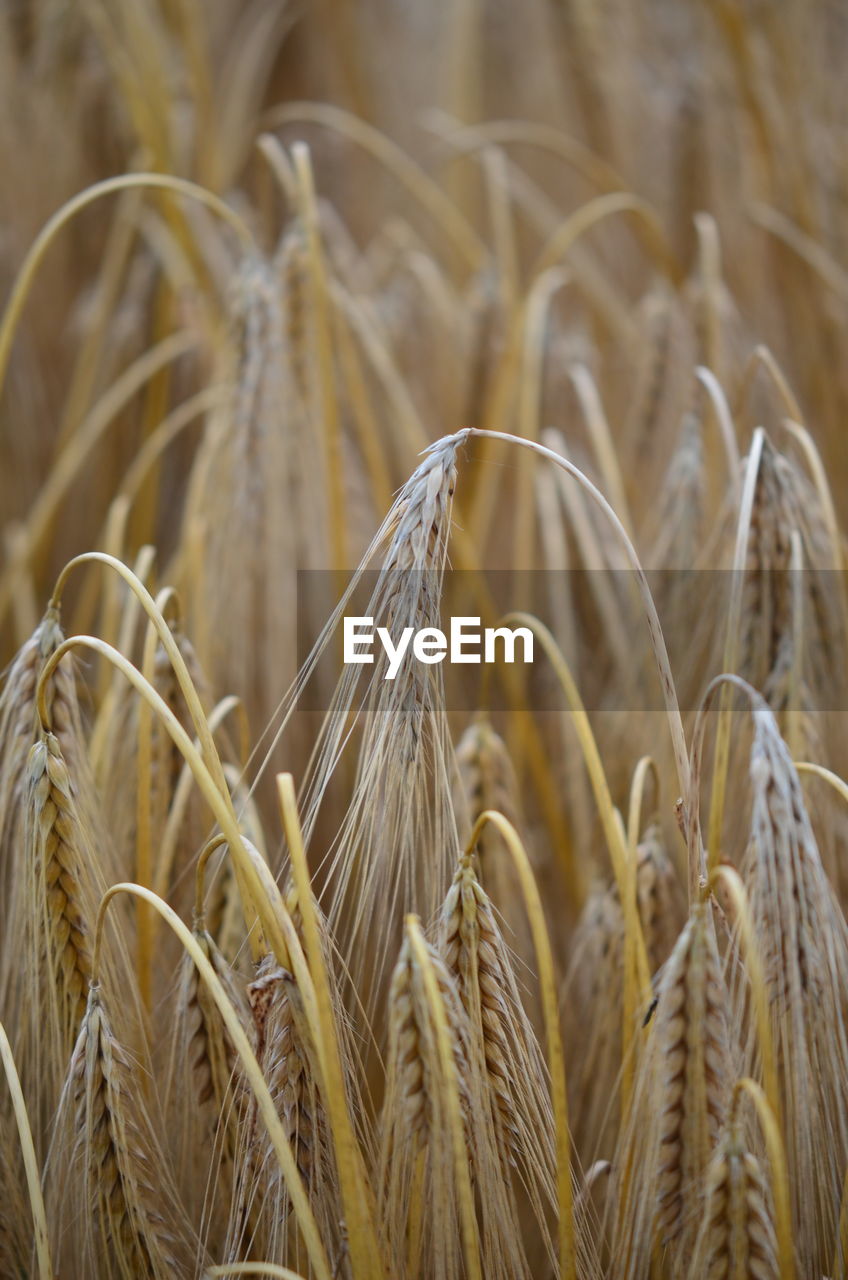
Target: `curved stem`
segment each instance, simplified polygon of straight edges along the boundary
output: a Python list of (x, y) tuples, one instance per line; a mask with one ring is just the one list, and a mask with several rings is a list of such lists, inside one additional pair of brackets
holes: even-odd
[(303, 228), (311, 287), (315, 342), (317, 356), (318, 418), (323, 436), (329, 506), (330, 544), (335, 569), (342, 570), (347, 567), (345, 514), (346, 508), (342, 456), (342, 432), (332, 340), (329, 284), (321, 239), (310, 151), (304, 143), (298, 142), (291, 148), (297, 178), (299, 214)]
[(204, 1278), (248, 1275), (283, 1280), (304, 1280), (301, 1275), (284, 1266), (275, 1263), (254, 1261), (252, 1262), (235, 1262), (208, 1267), (204, 1273)]
[(198, 857), (195, 878), (195, 902), (193, 916), (196, 923), (202, 922), (205, 913), (204, 909), (205, 877), (206, 868), (209, 858), (213, 852), (227, 844), (226, 837), (223, 833), (218, 833), (206, 842)]
[(579, 468), (544, 445), (509, 434), (471, 427), (467, 429), (469, 437), (484, 437), (500, 440), (530, 449), (554, 463), (580, 483), (604, 513), (622, 544), (635, 574), (645, 613), (664, 697), (681, 793), (684, 800), (684, 806), (688, 804), (690, 785), (688, 756), (679, 705), (669, 659), (657, 612), (644, 571), (635, 549), (621, 522), (606, 498)]
[(714, 868), (710, 876), (710, 889), (720, 888), (733, 905), (733, 930), (738, 933), (744, 965), (752, 993), (762, 1065), (765, 1094), (779, 1127), (782, 1132), (781, 1106), (778, 1074), (770, 1018), (769, 996), (754, 924), (744, 884), (737, 870), (727, 863)]
[(132, 501), (152, 468), (165, 450), (196, 418), (223, 405), (230, 390), (228, 385), (220, 384), (204, 388), (178, 405), (166, 415), (141, 445), (124, 475), (117, 497), (125, 497)]
[(182, 654), (171, 630), (151, 594), (131, 569), (115, 558), (103, 552), (87, 552), (74, 558), (65, 565), (56, 581), (50, 603), (51, 607), (60, 608), (62, 593), (70, 573), (79, 565), (94, 563), (104, 564), (120, 575), (138, 600), (150, 620), (169, 659), (201, 745), (203, 758), (223, 798), (234, 813), (217, 749), (198, 695)]
[(94, 977), (96, 981), (105, 914), (112, 899), (122, 893), (136, 897), (154, 909), (170, 927), (195, 965), (217, 1007), (233, 1046), (240, 1058), (276, 1154), (312, 1266), (320, 1280), (332, 1280), (332, 1274), (304, 1184), (297, 1167), (297, 1163), (263, 1074), (241, 1022), (211, 964), (191, 932), (173, 909), (148, 888), (125, 882), (114, 885), (104, 894), (99, 907), (95, 930)]
[(848, 274), (823, 247), (821, 243), (805, 232), (781, 212), (759, 202), (749, 205), (748, 211), (754, 222), (773, 235), (789, 248), (843, 301), (848, 301)]
[(642, 822), (642, 807), (648, 772), (652, 774), (657, 800), (659, 802), (660, 785), (659, 771), (653, 757), (643, 755), (637, 763), (632, 779), (628, 809), (627, 837), (629, 858), (635, 860)]
[(808, 762), (794, 762), (795, 769), (800, 774), (809, 774), (820, 778), (825, 781), (848, 803), (848, 784), (836, 773), (819, 764)]
[(759, 344), (750, 355), (744, 368), (738, 396), (737, 418), (741, 416), (759, 368), (763, 368), (769, 375), (774, 386), (777, 390), (790, 418), (800, 422), (803, 416), (797, 400), (786, 378), (769, 348), (763, 344)]
[(629, 510), (624, 483), (614, 444), (597, 385), (586, 365), (578, 361), (570, 366), (568, 373), (581, 407), (601, 475), (612, 500), (611, 504), (618, 513), (622, 524), (631, 539), (635, 527)]
[(606, 218), (622, 212), (635, 215), (644, 226), (649, 246), (655, 259), (676, 286), (682, 283), (683, 273), (668, 244), (655, 210), (646, 200), (627, 192), (612, 192), (592, 199), (572, 213), (551, 235), (538, 257), (531, 274), (535, 276), (550, 268), (566, 256), (576, 241), (587, 231)]
[[(693, 731), (691, 753), (692, 803), (689, 819), (688, 839), (690, 868), (697, 865), (700, 869), (701, 883), (695, 886), (696, 891), (706, 888), (709, 880), (719, 864), (719, 841), (709, 844), (706, 859), (704, 853), (700, 830), (700, 786), (706, 719), (716, 693), (720, 691), (722, 704), (720, 714), (729, 720), (730, 710), (725, 704), (726, 687), (731, 686), (740, 690), (749, 698), (753, 712), (771, 712), (764, 698), (749, 684), (739, 676), (729, 671), (714, 677), (707, 687), (698, 710)], [(717, 782), (713, 777), (713, 796)], [(690, 895), (694, 889), (690, 885)]]
[[(744, 482), (740, 503), (731, 580), (731, 592), (728, 607), (727, 626), (723, 659), (724, 672), (733, 672), (737, 664), (739, 631), (740, 627), (748, 543), (757, 483), (766, 433), (758, 427), (754, 433), (746, 465)], [(708, 839), (708, 846), (711, 865), (717, 862), (722, 833), (730, 744), (730, 718), (723, 694), (720, 705), (715, 748)]]
[(335, 1151), (342, 1200), (348, 1225), (351, 1265), (355, 1275), (376, 1276), (384, 1271), (379, 1244), (371, 1213), (367, 1194), (368, 1184), (351, 1122), (348, 1094), (345, 1084), (334, 1009), (309, 875), (293, 780), (291, 774), (279, 774), (276, 779), (280, 807), (303, 926), (304, 947), (315, 990), (315, 1002), (320, 1031), (316, 1041), (325, 1087), (325, 1096)]
[(486, 259), (486, 248), (471, 225), (437, 185), (399, 146), (378, 130), (341, 108), (326, 103), (292, 102), (270, 111), (264, 122), (266, 127), (276, 128), (289, 123), (315, 123), (342, 134), (369, 153), (404, 185), (413, 197), (431, 216), (458, 249), (470, 270), (477, 271)]
[(55, 236), (77, 213), (103, 196), (126, 189), (148, 187), (166, 190), (194, 199), (214, 212), (235, 231), (244, 250), (254, 249), (255, 245), (252, 234), (243, 219), (218, 196), (188, 180), (165, 174), (144, 172), (118, 176), (96, 183), (68, 201), (50, 218), (34, 241), (20, 269), (9, 296), (0, 326), (0, 392), (4, 382), (15, 331), (38, 268)]
[(427, 1002), (434, 1025), (436, 1042), (444, 1081), (453, 1151), (454, 1169), (467, 1280), (483, 1280), (480, 1256), (479, 1239), (462, 1112), (456, 1063), (444, 1004), (418, 918), (411, 915), (406, 918), (405, 931), (425, 988)]
[(597, 806), (625, 918), (628, 923), (628, 934), (634, 942), (637, 974), (641, 995), (646, 1003), (650, 1000), (651, 990), (649, 968), (635, 902), (635, 884), (630, 873), (626, 846), (620, 823), (617, 819), (599, 750), (576, 684), (566, 661), (550, 632), (541, 621), (529, 614), (514, 612), (501, 619), (503, 623), (517, 623), (530, 629), (539, 638), (567, 700), (575, 732), (579, 742)]
[(741, 464), (739, 450), (729, 406), (722, 387), (712, 370), (704, 366), (696, 366), (695, 376), (705, 389), (712, 406), (714, 417), (718, 427), (725, 453), (729, 478), (735, 506), (739, 503)]
[[(166, 897), (169, 887), (170, 876), (180, 834), (191, 792), (192, 772), (188, 762), (184, 763), (174, 790), (163, 832), (160, 841), (153, 888), (160, 896)], [(210, 714), (208, 722), (210, 731), (213, 735), (231, 712), (236, 712), (241, 720), (245, 721), (245, 711), (242, 701), (234, 695), (229, 695), (217, 704)], [(226, 776), (228, 766), (224, 766)]]
[(97, 637), (75, 635), (59, 645), (45, 665), (39, 678), (36, 696), (37, 713), (43, 727), (49, 727), (46, 693), (47, 684), (61, 659), (76, 647), (89, 648), (113, 664), (129, 681), (140, 695), (146, 699), (164, 725), (175, 744), (189, 764), (201, 792), (228, 840), (233, 854), (246, 923), (255, 960), (259, 959), (264, 952), (264, 944), (258, 924), (261, 912), (263, 928), (269, 923), (272, 909), (266, 898), (263, 884), (241, 836), (228, 794), (226, 799), (202, 756), (172, 711), (136, 668), (125, 656)]
[(504, 119), (471, 125), (464, 125), (445, 112), (431, 110), (425, 119), (425, 126), (449, 144), (458, 157), (471, 154), (494, 144), (500, 146), (513, 143), (534, 147), (560, 159), (590, 183), (606, 192), (617, 192), (625, 185), (623, 177), (602, 158), (573, 138), (552, 126), (530, 121)]
[(742, 1091), (749, 1096), (754, 1104), (766, 1144), (771, 1172), (771, 1178), (775, 1209), (775, 1223), (778, 1246), (780, 1280), (796, 1280), (795, 1254), (793, 1246), (788, 1174), (784, 1146), (777, 1120), (761, 1087), (753, 1079), (745, 1078), (736, 1083), (734, 1101)]
[(49, 528), (56, 511), (92, 450), (115, 420), (120, 411), (137, 392), (164, 367), (193, 349), (197, 344), (196, 336), (183, 332), (176, 332), (147, 350), (126, 368), (92, 408), (57, 457), (27, 517), (19, 553), (19, 563), (11, 562), (0, 580), (0, 619), (4, 616), (10, 601), (14, 596), (16, 580), (22, 565), (33, 558)]
[(717, 224), (709, 213), (701, 212), (696, 214), (694, 219), (698, 241), (699, 269), (703, 294), (703, 309), (706, 361), (714, 369), (721, 370), (721, 341), (720, 306), (721, 274), (721, 252)]
[[(834, 560), (833, 568), (842, 571), (845, 563), (842, 539), (832, 493), (820, 452), (810, 432), (799, 422), (786, 418), (783, 422), (784, 429), (791, 435), (803, 453), (822, 505), (822, 510), (833, 550)], [(840, 592), (844, 603), (844, 587), (840, 586)]]
[(24, 1097), (9, 1041), (4, 1026), (0, 1022), (0, 1056), (11, 1097), (19, 1138), (33, 1220), (34, 1243), (40, 1280), (53, 1280), (54, 1272), (51, 1262), (47, 1222), (36, 1155)]
[(257, 139), (256, 146), (268, 165), (287, 204), (292, 208), (297, 204), (297, 180), (287, 153), (277, 137), (269, 133), (263, 133)]

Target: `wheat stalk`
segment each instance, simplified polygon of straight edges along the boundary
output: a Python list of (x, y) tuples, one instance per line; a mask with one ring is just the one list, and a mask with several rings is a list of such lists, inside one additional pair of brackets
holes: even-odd
[(35, 846), (33, 852), (43, 879), (51, 946), (73, 1037), (86, 1005), (91, 969), (90, 943), (81, 900), (82, 843), (69, 773), (55, 733), (48, 733), (31, 749), (27, 768)]
[(747, 1148), (739, 1124), (729, 1124), (719, 1143), (705, 1178), (705, 1208), (688, 1271), (691, 1280), (716, 1280), (720, 1277), (732, 1277), (737, 1280), (776, 1280), (780, 1274), (770, 1192), (759, 1161)]
[[(623, 1278), (644, 1274), (656, 1249), (667, 1255), (672, 1271), (690, 1255), (698, 1225), (699, 1200), (705, 1173), (717, 1145), (729, 1101), (731, 1067), (726, 1010), (727, 999), (709, 906), (701, 902), (693, 909), (660, 976), (657, 992), (657, 1008), (651, 1023), (650, 1042), (639, 1064), (632, 1106), (622, 1128), (617, 1159), (620, 1182), (613, 1246), (614, 1274)], [(646, 1126), (642, 1118), (646, 1110), (651, 1122)]]
[[(351, 972), (369, 1005), (376, 1000), (392, 937), (386, 930), (370, 974), (364, 972), (358, 944), (379, 917), (397, 920), (400, 912), (415, 906), (427, 917), (436, 910), (439, 884), (447, 870), (445, 851), (458, 843), (450, 798), (451, 750), (444, 715), (440, 669), (411, 662), (403, 664), (394, 681), (386, 681), (382, 658), (372, 668), (353, 796), (337, 840), (337, 850), (328, 868), (334, 887), (328, 919), (343, 941)], [(373, 544), (386, 547), (382, 566), (367, 613), (394, 634), (404, 627), (435, 625), (446, 556), (460, 434), (435, 445), (403, 487)], [(304, 809), (304, 827), (308, 836), (318, 818), (321, 802), (348, 735), (359, 671), (348, 667), (339, 684), (317, 746)], [(432, 850), (429, 858), (421, 861), (416, 854), (423, 842)], [(390, 854), (395, 870), (386, 877), (384, 859)], [(358, 884), (353, 898), (352, 877), (355, 867)]]
[[(799, 1251), (805, 1267), (827, 1266), (836, 1228), (842, 1172), (846, 1159), (846, 1122), (835, 1081), (844, 1078), (847, 1046), (844, 1009), (848, 956), (845, 922), (825, 875), (796, 772), (770, 712), (762, 705), (754, 711), (755, 730), (750, 765), (753, 799), (749, 848), (743, 870), (763, 960), (765, 980), (770, 1000), (772, 1034), (778, 1057), (787, 1150), (793, 1195), (793, 1216), (799, 1235)], [(801, 1199), (816, 1206), (813, 1214), (803, 1212)]]
[[(517, 1223), (519, 1212), (511, 1182), (512, 1169), (516, 1169), (529, 1212), (533, 1215), (541, 1244), (554, 1257), (547, 1216), (556, 1204), (555, 1157), (553, 1143), (539, 1137), (553, 1131), (553, 1120), (543, 1055), (522, 1004), (512, 962), (490, 902), (477, 877), (470, 855), (462, 857), (441, 912), (438, 948), (455, 982), (470, 1025), (468, 1052), (479, 1055), (478, 1070), (490, 1093), (489, 1119), (494, 1132), (485, 1142), (479, 1132), (474, 1139), (478, 1154), (490, 1146), (498, 1152), (507, 1219)], [(475, 1164), (478, 1177), (485, 1176), (480, 1153)]]
[(161, 1156), (151, 1150), (149, 1122), (139, 1104), (138, 1091), (133, 1086), (131, 1057), (112, 1031), (99, 989), (93, 986), (71, 1063), (68, 1080), (76, 1131), (76, 1159), (81, 1163), (86, 1194), (89, 1198), (92, 1234), (89, 1243), (96, 1266), (123, 1277), (165, 1277), (176, 1274), (183, 1265), (180, 1234), (164, 1215), (176, 1207), (168, 1202), (168, 1183)]
[[(487, 6), (460, 0), (451, 14), (321, 0), (296, 27), (286, 5), (118, 0), (71, 6), (46, 1), (0, 8), (0, 170), (8, 175), (0, 269), (10, 284), (0, 330), (0, 1011), (8, 1091), (0, 1088), (0, 1274), (20, 1277), (275, 1275), (330, 1280), (711, 1280), (837, 1280), (848, 1249), (848, 925), (842, 800), (799, 777), (794, 761), (847, 797), (844, 563), (846, 271), (843, 70), (848, 30), (829, 4), (739, 5), (656, 4)], [(408, 657), (392, 681), (384, 664), (341, 666), (341, 618), (364, 612), (389, 629), (445, 627), (447, 611), (526, 625), (543, 651), (524, 678), (508, 663), (468, 680)], [(713, 773), (701, 764), (719, 688)], [(754, 718), (730, 708), (743, 691)]]

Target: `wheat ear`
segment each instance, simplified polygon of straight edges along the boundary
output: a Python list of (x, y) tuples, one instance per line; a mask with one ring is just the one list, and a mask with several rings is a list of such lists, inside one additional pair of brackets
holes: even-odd
[(703, 1217), (687, 1274), (690, 1280), (777, 1280), (779, 1271), (771, 1195), (759, 1161), (747, 1147), (738, 1121), (731, 1121), (722, 1136), (706, 1174)]
[(178, 1232), (169, 1228), (161, 1211), (167, 1180), (161, 1162), (149, 1145), (149, 1121), (141, 1109), (130, 1056), (112, 1031), (99, 987), (92, 987), (70, 1068), (70, 1082), (75, 1114), (78, 1153), (83, 1165), (97, 1239), (91, 1243), (101, 1264), (128, 1280), (146, 1277), (164, 1280), (178, 1273), (184, 1264)]
[(545, 1215), (556, 1203), (555, 1155), (552, 1141), (553, 1121), (544, 1058), (524, 1009), (510, 956), (491, 904), (476, 874), (471, 854), (463, 855), (442, 909), (438, 946), (449, 971), (453, 975), (472, 1030), (472, 1046), (480, 1055), (481, 1074), (490, 1091), (491, 1111), (504, 1178), (508, 1178), (511, 1165), (517, 1167), (536, 1220), (536, 1228), (553, 1258), (555, 1254)]

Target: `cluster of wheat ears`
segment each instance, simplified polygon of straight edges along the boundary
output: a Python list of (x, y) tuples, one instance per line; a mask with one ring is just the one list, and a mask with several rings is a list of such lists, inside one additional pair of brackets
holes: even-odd
[[(0, 328), (0, 1276), (14, 1278), (262, 1276), (458, 1280), (835, 1280), (848, 1272), (848, 695), (842, 504), (848, 395), (848, 168), (844, 150), (847, 24), (836, 3), (691, 3), (314, 0), (295, 9), (276, 0), (24, 0), (0, 5), (0, 269), (6, 298)], [(406, 661), (398, 672), (341, 662), (340, 623), (353, 589), (370, 592), (369, 614), (398, 626), (437, 626), (450, 582), (460, 582), (457, 611), (500, 622), (490, 570), (536, 641), (533, 671), (494, 666), (460, 699), (445, 667)]]

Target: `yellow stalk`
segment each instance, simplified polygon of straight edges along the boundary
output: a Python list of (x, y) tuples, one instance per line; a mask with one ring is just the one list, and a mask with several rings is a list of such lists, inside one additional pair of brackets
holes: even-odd
[(632, 778), (628, 810), (627, 834), (628, 850), (628, 858), (635, 861), (639, 837), (642, 827), (642, 813), (645, 789), (649, 770), (652, 775), (657, 798), (659, 802), (660, 777), (656, 764), (651, 756), (643, 756), (638, 762)]
[(781, 399), (788, 415), (792, 420), (800, 422), (803, 417), (799, 404), (786, 378), (769, 348), (763, 344), (759, 344), (750, 355), (744, 368), (738, 396), (737, 416), (740, 420), (759, 367), (767, 372)]
[[(144, 384), (162, 367), (197, 346), (197, 339), (190, 334), (180, 331), (146, 351), (125, 370), (96, 404), (75, 432), (53, 465), (28, 515), (21, 549), (22, 561), (32, 560), (51, 525), (57, 508), (75, 480), (91, 451), (124, 407)], [(0, 620), (4, 615), (15, 589), (20, 566), (12, 563), (0, 579)]]
[(309, 263), (314, 308), (319, 390), (318, 409), (323, 438), (327, 471), (331, 551), (335, 568), (341, 570), (347, 567), (345, 514), (346, 509), (341, 448), (341, 422), (333, 355), (329, 287), (321, 240), (310, 152), (304, 143), (296, 143), (291, 150), (299, 185), (299, 211), (305, 234), (307, 258)]
[(703, 295), (703, 305), (705, 340), (705, 357), (707, 365), (721, 377), (722, 371), (720, 331), (721, 251), (717, 225), (712, 215), (701, 211), (694, 218), (698, 242), (699, 270)]
[(113, 177), (92, 185), (68, 201), (50, 218), (34, 241), (15, 279), (0, 325), (0, 389), (4, 382), (15, 331), (37, 270), (56, 235), (77, 213), (106, 195), (133, 188), (159, 188), (196, 200), (211, 210), (234, 230), (244, 251), (255, 248), (252, 233), (240, 216), (215, 194), (187, 180), (165, 174), (141, 172)]
[(338, 299), (334, 297), (334, 333), (337, 341), (341, 373), (350, 407), (352, 423), (357, 433), (357, 442), (362, 453), (370, 481), (372, 498), (377, 510), (388, 510), (392, 503), (393, 489), (389, 467), (384, 450), (380, 443), (380, 428), (371, 401), (360, 358), (357, 352), (349, 321), (339, 308)]
[(848, 300), (848, 274), (826, 250), (820, 241), (807, 234), (782, 213), (758, 202), (748, 205), (748, 212), (754, 222), (773, 235), (793, 251), (843, 302)]
[(366, 309), (338, 280), (330, 282), (331, 295), (341, 321), (355, 334), (362, 350), (377, 380), (383, 388), (392, 408), (392, 415), (398, 434), (402, 434), (409, 461), (413, 466), (416, 455), (430, 443), (429, 435), (420, 417), (404, 380), (396, 365), (388, 346), (378, 331), (376, 325)]
[[(492, 376), (492, 385), (483, 407), (482, 424), (490, 429), (501, 430), (509, 425), (524, 365), (526, 311), (527, 300), (516, 305), (506, 318), (505, 346)], [(476, 475), (471, 476), (468, 483), (468, 495), (465, 500), (468, 530), (478, 546), (485, 549), (497, 504), (499, 487), (488, 480), (486, 465), (481, 465)], [(484, 439), (480, 444), (479, 464), (488, 464), (494, 451)]]
[(830, 784), (844, 800), (848, 803), (848, 784), (835, 773), (825, 767), (815, 763), (795, 761), (795, 768), (799, 774), (807, 773), (821, 778)]
[[(759, 427), (754, 433), (748, 457), (744, 484), (740, 501), (727, 619), (727, 627), (723, 659), (723, 671), (733, 673), (736, 666), (748, 540), (757, 480), (764, 441), (764, 432)], [(720, 698), (714, 757), (708, 840), (709, 870), (717, 865), (722, 835), (730, 745), (730, 711), (727, 705), (727, 692), (723, 689)]]
[(532, 274), (537, 276), (562, 260), (581, 236), (604, 219), (619, 213), (628, 213), (636, 216), (645, 228), (647, 245), (656, 263), (676, 286), (682, 284), (683, 272), (669, 246), (656, 213), (652, 206), (641, 198), (626, 192), (612, 192), (592, 199), (579, 208), (564, 221), (550, 237), (537, 258)]
[[(638, 845), (642, 822), (642, 806), (645, 787), (649, 771), (653, 774), (655, 789), (659, 793), (659, 774), (655, 763), (651, 757), (645, 756), (638, 761), (631, 784), (626, 837), (626, 894), (623, 911), (625, 921), (623, 993), (621, 1112), (623, 1117), (628, 1117), (632, 1101), (636, 1062), (633, 1042), (639, 998), (645, 1004), (652, 991), (650, 970), (638, 908), (637, 893), (637, 871)], [(639, 972), (643, 964), (645, 972)]]
[(297, 182), (294, 170), (287, 154), (279, 140), (272, 134), (264, 133), (257, 139), (256, 146), (260, 153), (266, 161), (275, 180), (288, 206), (295, 207), (297, 200)]
[(480, 1257), (478, 1232), (465, 1136), (456, 1065), (445, 1008), (419, 921), (414, 915), (407, 915), (405, 925), (406, 935), (422, 979), (435, 1031), (435, 1036), (445, 1088), (452, 1142), (457, 1197), (459, 1202), (460, 1222), (467, 1280), (483, 1280)]
[(232, 805), (218, 754), (202, 705), (175, 638), (158, 605), (136, 574), (120, 561), (102, 552), (88, 552), (75, 557), (64, 566), (56, 581), (50, 604), (59, 611), (62, 593), (70, 573), (79, 565), (99, 563), (113, 569), (125, 582), (136, 597), (153, 625), (157, 636), (171, 663), (179, 686), (200, 741), (203, 758), (223, 798), (232, 811)]
[(34, 1244), (40, 1280), (53, 1280), (55, 1273), (51, 1262), (47, 1222), (36, 1155), (25, 1102), (11, 1048), (4, 1026), (0, 1022), (0, 1057), (11, 1097), (20, 1143), (33, 1221)]
[(137, 231), (136, 216), (142, 193), (136, 190), (129, 192), (119, 201), (111, 224), (101, 262), (96, 288), (96, 315), (94, 321), (86, 327), (74, 365), (73, 372), (62, 412), (62, 421), (57, 437), (59, 447), (63, 446), (81, 420), (93, 393), (101, 353), (105, 345), (105, 331), (119, 299), (119, 293)]
[(253, 1261), (223, 1264), (207, 1268), (203, 1274), (206, 1278), (244, 1275), (277, 1278), (277, 1280), (303, 1280), (303, 1276), (281, 1265), (268, 1262), (257, 1262)]
[[(531, 615), (516, 612), (506, 615), (502, 622), (527, 627), (538, 637), (566, 698), (573, 728), (579, 742), (597, 806), (627, 926), (627, 936), (633, 940), (639, 994), (646, 1005), (651, 1000), (651, 985), (649, 967), (635, 899), (635, 859), (631, 871), (623, 830), (614, 808), (601, 758), (588, 716), (567, 662), (550, 632), (540, 620)], [(626, 1025), (628, 1041), (632, 1026), (632, 1022)]]
[[(544, 372), (545, 332), (552, 298), (555, 292), (571, 282), (568, 273), (560, 268), (553, 268), (537, 277), (531, 286), (519, 320), (522, 341), (521, 374), (518, 386), (518, 417), (520, 434), (527, 439), (538, 439)], [(514, 504), (515, 516), (513, 539), (518, 608), (526, 608), (529, 603), (523, 574), (534, 565), (536, 514), (533, 498), (533, 478), (532, 459), (522, 453), (519, 457)]]
[(664, 698), (680, 788), (685, 806), (688, 801), (690, 788), (689, 765), (683, 728), (675, 686), (661, 625), (645, 574), (637, 553), (620, 520), (606, 499), (592, 482), (573, 464), (545, 446), (510, 434), (469, 427), (468, 436), (498, 439), (530, 449), (554, 463), (580, 483), (604, 513), (623, 546), (636, 578), (648, 627)]
[(271, 915), (272, 908), (256, 869), (239, 831), (228, 792), (226, 798), (214, 779), (201, 754), (166, 703), (125, 656), (97, 637), (75, 636), (64, 641), (54, 652), (43, 668), (37, 690), (37, 710), (42, 726), (49, 727), (46, 699), (47, 683), (64, 655), (77, 647), (88, 648), (113, 664), (129, 681), (140, 695), (147, 700), (166, 728), (175, 744), (189, 763), (200, 790), (227, 839), (233, 853), (245, 917), (254, 956), (257, 960), (266, 950), (257, 921), (261, 918), (263, 927), (273, 922)]
[(324, 1094), (332, 1131), (342, 1199), (346, 1217), (351, 1264), (354, 1275), (363, 1279), (385, 1273), (385, 1268), (373, 1219), (369, 1186), (352, 1124), (329, 982), (312, 891), (293, 781), (291, 774), (278, 774), (277, 779), (278, 797), (303, 926), (305, 951), (315, 992), (315, 1008), (318, 1025), (315, 1039), (324, 1085)]
[[(152, 886), (159, 896), (166, 897), (180, 828), (184, 819), (192, 785), (192, 771), (185, 761), (176, 785), (159, 847), (159, 852)], [(214, 735), (219, 727), (230, 713), (237, 713), (243, 734), (246, 728), (246, 716), (243, 703), (234, 695), (230, 695), (215, 705), (208, 718), (209, 731)]]
[(622, 474), (612, 436), (597, 386), (588, 368), (584, 364), (576, 363), (568, 371), (582, 410), (601, 476), (606, 487), (611, 502), (628, 534), (632, 539), (634, 526), (630, 513)]
[(127, 469), (115, 499), (128, 499), (130, 505), (153, 467), (170, 444), (201, 415), (223, 406), (230, 390), (225, 384), (206, 388), (196, 393), (170, 411), (144, 441)]
[(795, 1280), (796, 1273), (793, 1243), (788, 1174), (784, 1146), (777, 1120), (761, 1087), (753, 1079), (745, 1078), (737, 1082), (734, 1092), (734, 1107), (742, 1091), (750, 1097), (755, 1107), (766, 1144), (770, 1169), (775, 1211), (775, 1224), (778, 1247), (778, 1259), (780, 1280)]
[(93, 973), (96, 982), (105, 914), (109, 904), (116, 895), (123, 893), (137, 897), (154, 909), (171, 928), (196, 967), (216, 1005), (233, 1046), (240, 1058), (246, 1076), (255, 1097), (279, 1163), (312, 1266), (319, 1280), (331, 1280), (331, 1270), (298, 1168), (296, 1161), (267, 1084), (241, 1022), (212, 966), (189, 929), (167, 903), (145, 887), (129, 883), (121, 883), (111, 887), (104, 895), (100, 904), (96, 926)]
[(710, 888), (714, 891), (720, 887), (732, 902), (734, 917), (734, 928), (738, 933), (744, 965), (752, 993), (761, 1058), (764, 1089), (768, 1104), (782, 1131), (781, 1108), (778, 1075), (769, 1012), (769, 997), (753, 920), (743, 882), (736, 869), (728, 865), (721, 865), (713, 869), (710, 878)]
[[(152, 741), (153, 718), (151, 708), (145, 699), (139, 701), (137, 718), (136, 805), (136, 880), (146, 888), (153, 889), (153, 875), (151, 839)], [(152, 962), (153, 940), (152, 917), (145, 901), (139, 900), (137, 912), (137, 968), (140, 997), (145, 1014), (149, 1015), (152, 1003)], [(143, 678), (153, 687), (154, 664), (158, 637), (155, 628), (148, 622), (143, 649), (141, 671)], [(156, 603), (161, 609), (161, 597)]]
[(787, 744), (794, 759), (801, 754), (803, 742), (803, 719), (802, 694), (804, 651), (804, 598), (802, 581), (804, 565), (801, 534), (797, 529), (792, 531), (790, 538), (790, 574), (792, 611), (792, 656), (789, 675), (789, 691), (785, 733)]
[(444, 112), (430, 112), (427, 123), (441, 135), (445, 134), (458, 155), (468, 155), (493, 145), (501, 146), (515, 143), (535, 148), (561, 159), (591, 184), (605, 192), (619, 192), (625, 185), (624, 179), (612, 166), (581, 143), (558, 129), (542, 123), (520, 120), (498, 120), (467, 126), (453, 120)]
[(844, 564), (843, 541), (827, 475), (821, 455), (809, 431), (799, 422), (784, 418), (783, 425), (802, 450), (821, 503), (823, 515), (828, 531), (834, 558), (833, 569), (843, 570)]
[(217, 138), (214, 122), (213, 87), (204, 10), (202, 0), (178, 0), (177, 11), (179, 24), (191, 86), (191, 98), (196, 118), (195, 133), (198, 157), (198, 170), (205, 182), (213, 174), (214, 167), (210, 153), (213, 149)]
[(703, 366), (698, 366), (695, 371), (696, 378), (705, 389), (713, 411), (713, 416), (719, 430), (727, 462), (728, 479), (734, 503), (734, 508), (738, 507), (741, 482), (740, 477), (741, 463), (737, 441), (728, 403), (723, 389), (713, 371)]
[(477, 271), (486, 259), (486, 249), (472, 227), (441, 189), (399, 146), (373, 127), (340, 108), (326, 103), (295, 102), (273, 109), (263, 122), (267, 127), (276, 128), (289, 123), (313, 122), (340, 133), (368, 152), (394, 176), (429, 214), (460, 253), (470, 271)]
[[(103, 681), (100, 705), (92, 729), (89, 746), (89, 756), (96, 780), (100, 785), (109, 763), (108, 754), (121, 677), (112, 670), (109, 686)], [(133, 646), (140, 607), (137, 597), (130, 591), (126, 598), (115, 648), (124, 653), (129, 653)], [(149, 580), (155, 561), (155, 548), (148, 546), (141, 548), (133, 566), (134, 575), (144, 584)], [(84, 600), (75, 610), (73, 630), (87, 632), (94, 627), (83, 625), (79, 620), (84, 617), (91, 625), (95, 611), (94, 604)], [(92, 573), (87, 576), (81, 595), (89, 594), (93, 597), (98, 587), (101, 575)], [(112, 644), (112, 638), (107, 634), (100, 637)], [(116, 522), (121, 518), (118, 512)]]
[(195, 877), (195, 900), (193, 913), (195, 921), (201, 920), (204, 916), (205, 874), (209, 857), (218, 849), (226, 845), (226, 838), (222, 833), (218, 833), (207, 841), (198, 856)]
[(498, 147), (487, 147), (483, 154), (483, 168), (486, 184), (494, 250), (502, 306), (507, 314), (513, 309), (517, 295), (519, 273), (518, 254), (511, 210), (508, 172), (503, 152)]

